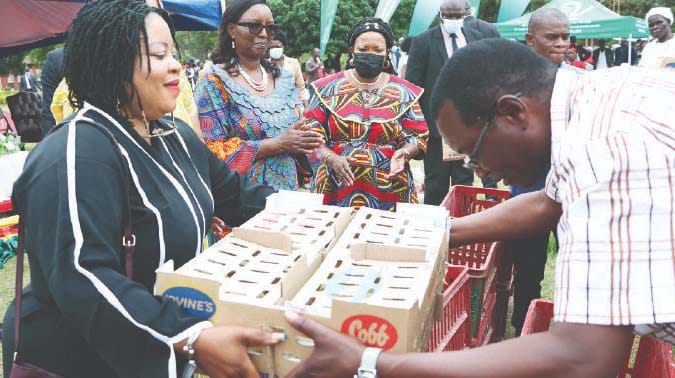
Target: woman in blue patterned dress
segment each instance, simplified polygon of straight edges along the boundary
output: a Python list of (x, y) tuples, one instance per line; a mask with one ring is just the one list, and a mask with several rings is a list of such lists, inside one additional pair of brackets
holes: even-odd
[(213, 53), (214, 72), (207, 75), (197, 84), (195, 97), (197, 102), (201, 128), (206, 143), (210, 150), (226, 163), (230, 169), (236, 170), (250, 182), (266, 184), (277, 189), (295, 190), (299, 188), (299, 177), (306, 173), (305, 169), (308, 165), (305, 154), (310, 153), (323, 142), (321, 134), (304, 125), (302, 118), (302, 104), (296, 92), (293, 75), (264, 60), (270, 41), (279, 27), (274, 23), (271, 11), (265, 0), (238, 0), (227, 7), (222, 19), (219, 35), (219, 48)]

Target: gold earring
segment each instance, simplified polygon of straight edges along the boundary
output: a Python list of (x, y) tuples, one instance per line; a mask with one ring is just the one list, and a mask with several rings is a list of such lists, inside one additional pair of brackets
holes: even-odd
[(142, 110), (141, 113), (142, 118), (145, 126), (146, 132), (149, 138), (151, 135), (150, 130), (150, 126), (148, 121), (144, 112), (144, 110)]

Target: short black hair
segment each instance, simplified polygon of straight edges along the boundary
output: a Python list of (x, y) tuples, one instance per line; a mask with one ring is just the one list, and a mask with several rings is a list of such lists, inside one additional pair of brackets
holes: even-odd
[(459, 50), (447, 61), (440, 74), (432, 95), (431, 107), (433, 120), (437, 117), (442, 102), (447, 99), (452, 101), (466, 125), (478, 125), (480, 120), (484, 120), (493, 115), (495, 103), (503, 95), (520, 93), (525, 96), (532, 97), (541, 96), (552, 89), (557, 68), (555, 64), (535, 53), (528, 47), (520, 43), (496, 38), (491, 38), (474, 42)]
[[(238, 62), (238, 57), (233, 46), (233, 40), (228, 31), (228, 25), (232, 23), (237, 23), (245, 12), (254, 6), (260, 4), (270, 7), (266, 0), (236, 0), (227, 5), (222, 17), (219, 32), (218, 46), (212, 51), (212, 61), (216, 64), (223, 64), (224, 68), (233, 76), (237, 76), (239, 73), (236, 67)], [(281, 73), (280, 68), (276, 65), (271, 63), (262, 57), (260, 63), (266, 71), (272, 73), (274, 78), (279, 77)]]
[(410, 53), (409, 52), (411, 46), (412, 38), (408, 36), (406, 36), (403, 40), (400, 46), (400, 49), (406, 53)]
[(284, 48), (287, 44), (287, 42), (285, 34), (284, 35), (283, 31), (279, 30), (275, 35), (272, 40), (276, 40), (280, 42), (284, 45)]
[[(173, 39), (175, 33), (172, 21), (166, 12), (162, 9), (150, 7), (140, 0), (95, 0), (89, 2), (80, 9), (69, 30), (64, 49), (64, 76), (70, 89), (69, 98), (72, 105), (80, 109), (86, 101), (115, 117), (122, 117), (118, 109), (131, 104), (133, 100), (141, 103), (133, 84), (133, 78), (135, 59), (143, 54), (142, 44), (148, 52), (148, 39), (145, 23), (146, 16), (152, 13), (158, 14), (168, 24)], [(146, 63), (150, 72), (150, 60)]]

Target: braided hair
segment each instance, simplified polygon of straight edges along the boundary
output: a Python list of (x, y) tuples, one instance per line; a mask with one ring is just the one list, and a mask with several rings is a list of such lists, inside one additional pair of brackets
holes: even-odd
[[(64, 75), (70, 90), (69, 97), (72, 106), (82, 108), (85, 102), (90, 103), (116, 118), (125, 118), (118, 110), (129, 105), (136, 100), (140, 106), (140, 98), (133, 83), (134, 66), (137, 58), (142, 55), (142, 45), (149, 51), (145, 20), (147, 15), (154, 13), (163, 18), (168, 25), (175, 43), (173, 22), (164, 10), (150, 7), (140, 0), (94, 0), (87, 3), (78, 13), (69, 30), (64, 49)], [(148, 73), (151, 71), (150, 60), (147, 60)]]
[[(386, 44), (387, 53), (385, 59), (386, 66), (384, 72), (391, 74), (396, 75), (395, 67), (393, 65), (389, 53), (394, 44), (394, 36), (389, 24), (380, 18), (372, 17), (365, 17), (352, 26), (348, 36), (348, 46), (354, 48), (357, 37), (362, 34), (370, 31), (377, 32), (384, 36)], [(354, 68), (353, 61), (353, 53), (350, 52), (347, 61), (346, 69)]]
[[(225, 11), (222, 16), (219, 33), (218, 47), (213, 50), (212, 55), (212, 60), (214, 64), (223, 64), (224, 68), (233, 76), (238, 76), (239, 74), (237, 67), (238, 57), (233, 46), (233, 40), (228, 31), (228, 25), (239, 22), (242, 15), (252, 7), (259, 4), (269, 7), (266, 0), (236, 0), (227, 6)], [(272, 73), (273, 78), (278, 78), (281, 74), (280, 68), (276, 65), (269, 62), (265, 59), (261, 57), (260, 63), (267, 72)]]

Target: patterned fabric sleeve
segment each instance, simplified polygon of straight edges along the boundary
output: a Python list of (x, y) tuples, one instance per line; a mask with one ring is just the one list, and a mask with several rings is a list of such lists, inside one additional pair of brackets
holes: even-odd
[(229, 96), (223, 82), (217, 75), (209, 74), (198, 82), (195, 93), (195, 97), (198, 107), (200, 125), (206, 145), (219, 158), (225, 162), (227, 166), (245, 176), (254, 162), (260, 146), (261, 141), (248, 140), (241, 138), (240, 130), (244, 129), (246, 125), (233, 125), (230, 121), (230, 113), (232, 105), (229, 100)]
[(416, 101), (408, 110), (405, 114), (401, 124), (403, 128), (402, 133), (401, 143), (400, 147), (405, 144), (415, 144), (422, 152), (419, 156), (423, 156), (424, 151), (426, 153), (429, 131), (419, 103)]

